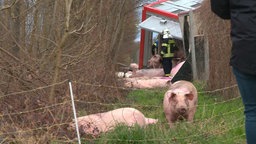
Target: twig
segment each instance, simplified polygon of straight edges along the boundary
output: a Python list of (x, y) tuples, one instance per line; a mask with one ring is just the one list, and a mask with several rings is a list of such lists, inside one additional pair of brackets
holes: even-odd
[(9, 9), (10, 8), (18, 2), (15, 0), (9, 5), (6, 5), (1, 7), (0, 10), (1, 11), (6, 10), (4, 9)]

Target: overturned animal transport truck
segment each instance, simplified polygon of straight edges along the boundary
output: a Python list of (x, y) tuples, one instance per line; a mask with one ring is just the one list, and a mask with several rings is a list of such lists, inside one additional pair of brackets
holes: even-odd
[[(139, 68), (143, 68), (147, 65), (147, 61), (151, 56), (151, 47), (156, 38), (154, 38), (156, 35), (161, 34), (164, 29), (169, 29), (169, 30), (177, 45), (184, 53), (186, 60), (186, 65), (183, 69), (191, 74), (188, 76), (184, 79), (198, 79), (198, 75), (203, 76), (199, 79), (207, 79), (207, 70), (208, 70), (206, 62), (207, 57), (207, 53), (203, 53), (203, 59), (196, 58), (195, 49), (195, 45), (201, 45), (202, 49), (203, 49), (204, 42), (200, 39), (196, 29), (196, 25), (193, 18), (193, 12), (200, 7), (203, 0), (160, 0), (144, 6), (143, 5), (142, 16), (142, 22), (138, 25), (141, 29), (140, 47), (139, 54)], [(197, 65), (200, 65), (200, 69), (198, 74)], [(161, 42), (161, 40), (158, 36), (157, 40)], [(160, 48), (160, 45), (158, 45), (158, 52)], [(204, 73), (203, 75), (200, 73)]]

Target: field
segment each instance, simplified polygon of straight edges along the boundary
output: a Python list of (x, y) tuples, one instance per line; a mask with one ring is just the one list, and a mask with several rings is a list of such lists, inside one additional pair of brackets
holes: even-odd
[(242, 105), (241, 98), (238, 96), (231, 99), (226, 99), (221, 96), (211, 94), (210, 92), (203, 91), (202, 85), (198, 84), (196, 86), (199, 93), (199, 102), (195, 118), (193, 123), (182, 122), (178, 122), (173, 129), (169, 128), (164, 116), (162, 105), (163, 96), (166, 90), (167, 89), (139, 90), (135, 90), (129, 93), (127, 97), (127, 101), (124, 105), (136, 108), (143, 112), (146, 117), (156, 118), (160, 119), (156, 125), (151, 125), (143, 129), (138, 127), (132, 128), (128, 128), (124, 126), (119, 126), (113, 131), (102, 135), (98, 138), (83, 138), (84, 143), (97, 143), (121, 144), (125, 143), (140, 144), (158, 144), (162, 143), (189, 144), (219, 144), (223, 143), (228, 144), (241, 144), (245, 143), (243, 107)]

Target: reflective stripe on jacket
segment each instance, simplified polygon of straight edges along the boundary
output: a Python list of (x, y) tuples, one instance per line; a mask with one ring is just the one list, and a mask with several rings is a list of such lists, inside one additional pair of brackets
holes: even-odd
[(165, 58), (174, 57), (173, 48), (173, 47), (175, 44), (174, 40), (172, 39), (167, 41), (169, 42), (167, 43), (162, 43), (161, 52), (162, 57)]

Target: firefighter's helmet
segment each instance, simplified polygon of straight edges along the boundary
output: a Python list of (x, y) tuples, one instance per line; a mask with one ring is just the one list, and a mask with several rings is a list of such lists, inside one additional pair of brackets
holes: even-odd
[(162, 33), (163, 35), (163, 39), (172, 38), (172, 34), (171, 36), (169, 29), (165, 29), (165, 31), (164, 29)]

